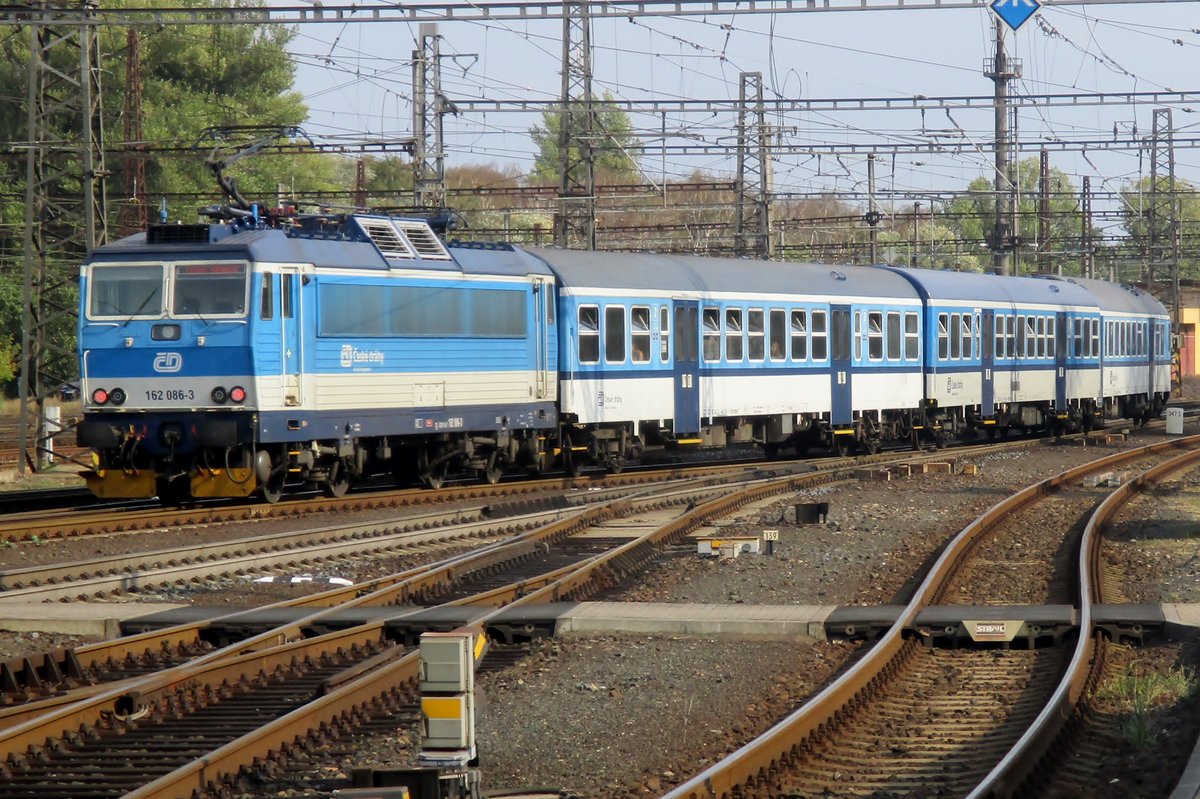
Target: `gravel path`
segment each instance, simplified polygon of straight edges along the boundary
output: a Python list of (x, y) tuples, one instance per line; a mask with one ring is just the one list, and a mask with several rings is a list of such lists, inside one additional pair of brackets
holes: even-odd
[[(616, 799), (657, 795), (742, 743), (802, 703), (857, 653), (856, 645), (779, 640), (651, 636), (567, 637), (533, 644), (530, 655), (513, 666), (479, 676), (478, 741), (486, 790), (532, 785), (563, 788), (588, 799)], [(932, 474), (885, 482), (848, 482), (794, 495), (746, 511), (722, 527), (727, 532), (779, 529), (780, 543), (776, 556), (721, 561), (700, 559), (682, 549), (654, 567), (637, 589), (611, 598), (625, 601), (770, 604), (875, 604), (900, 602), (912, 588), (910, 577), (973, 517), (1017, 489), (1110, 450), (1046, 444), (978, 460), (979, 474)], [(1200, 516), (1200, 479), (1188, 477), (1193, 507), (1146, 501), (1157, 514), (1153, 536), (1142, 523), (1116, 526), (1109, 555), (1126, 574), (1130, 601), (1200, 602), (1193, 520)], [(353, 756), (272, 785), (245, 797), (303, 796), (305, 779), (348, 773), (349, 768), (366, 765), (402, 767), (410, 763), (418, 737), (412, 728), (365, 740)], [(791, 522), (795, 502), (829, 501), (827, 524), (798, 526)], [(30, 651), (29, 642), (0, 638), (0, 654)], [(1129, 446), (1161, 440), (1161, 432), (1135, 435)], [(208, 604), (214, 596), (197, 591), (187, 598)], [(1193, 699), (1187, 711), (1200, 718)]]

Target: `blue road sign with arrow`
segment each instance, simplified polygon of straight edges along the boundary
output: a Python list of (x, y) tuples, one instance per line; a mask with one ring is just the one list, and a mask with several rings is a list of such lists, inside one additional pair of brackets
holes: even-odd
[(1015, 31), (1041, 8), (1038, 0), (994, 0), (990, 6), (997, 15)]

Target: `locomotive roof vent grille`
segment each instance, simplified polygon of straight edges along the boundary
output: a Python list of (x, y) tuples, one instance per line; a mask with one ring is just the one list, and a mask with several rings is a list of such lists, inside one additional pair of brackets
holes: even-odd
[(412, 259), (417, 255), (409, 245), (407, 239), (388, 219), (371, 219), (359, 217), (357, 220), (363, 231), (376, 246), (385, 258), (402, 259)]
[(210, 226), (206, 224), (149, 224), (146, 231), (146, 243), (151, 244), (207, 244), (210, 240)]
[(422, 221), (402, 220), (395, 220), (395, 224), (399, 227), (414, 250), (424, 259), (450, 260), (451, 256), (428, 224)]

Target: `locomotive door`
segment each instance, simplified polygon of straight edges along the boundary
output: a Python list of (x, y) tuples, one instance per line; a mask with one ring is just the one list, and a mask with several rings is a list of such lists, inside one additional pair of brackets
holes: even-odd
[(831, 310), (831, 323), (830, 327), (831, 341), (831, 424), (835, 427), (848, 427), (853, 423), (852, 402), (852, 360), (851, 309), (850, 305), (832, 305)]
[(698, 365), (699, 337), (698, 302), (675, 300), (674, 305), (675, 343), (674, 360), (674, 433), (677, 438), (682, 434), (700, 432), (700, 406)]
[(1065, 312), (1057, 312), (1055, 316), (1054, 324), (1055, 360), (1055, 407), (1059, 413), (1065, 413), (1068, 407), (1067, 392), (1068, 320)]
[(535, 347), (535, 393), (537, 399), (545, 399), (549, 393), (550, 378), (549, 369), (549, 337), (547, 331), (548, 325), (553, 322), (553, 298), (549, 289), (549, 285), (544, 277), (532, 277), (533, 284)]
[(301, 378), (302, 350), (301, 333), (302, 327), (300, 293), (301, 282), (299, 269), (284, 267), (280, 269), (281, 289), (280, 293), (282, 334), (281, 339), (281, 359), (283, 402), (284, 406), (296, 406), (302, 403), (302, 382)]
[(981, 368), (982, 372), (981, 393), (981, 405), (980, 414), (982, 418), (987, 419), (992, 418), (995, 414), (994, 377), (995, 327), (995, 316), (994, 309), (982, 309), (981, 351)]

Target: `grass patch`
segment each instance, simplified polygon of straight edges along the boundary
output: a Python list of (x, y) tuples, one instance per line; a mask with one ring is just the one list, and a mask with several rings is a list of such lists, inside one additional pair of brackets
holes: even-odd
[(1099, 693), (1100, 698), (1113, 703), (1116, 714), (1125, 716), (1120, 726), (1129, 744), (1143, 750), (1156, 742), (1158, 736), (1153, 727), (1153, 718), (1155, 711), (1169, 707), (1191, 696), (1196, 689), (1196, 678), (1193, 670), (1187, 667), (1173, 667), (1166, 672), (1150, 671), (1136, 661), (1127, 665), (1123, 673), (1107, 680), (1101, 687)]

